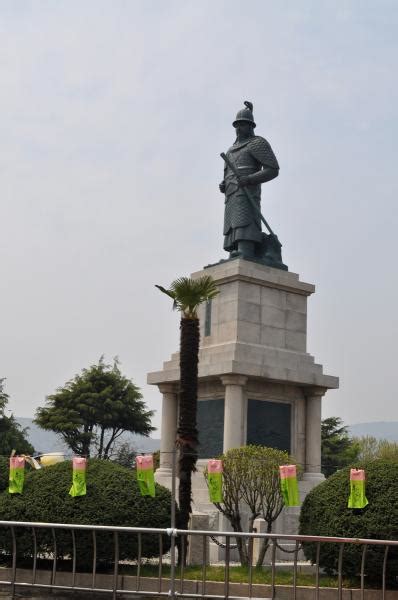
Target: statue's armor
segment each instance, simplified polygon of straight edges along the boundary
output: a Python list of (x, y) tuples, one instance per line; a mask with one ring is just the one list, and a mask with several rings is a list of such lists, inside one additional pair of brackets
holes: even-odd
[[(238, 241), (247, 240), (261, 243), (261, 221), (260, 216), (256, 214), (248, 199), (244, 190), (239, 188), (236, 177), (229, 167), (225, 164), (224, 173), (225, 195), (224, 232), (224, 249), (228, 251), (234, 250)], [(256, 175), (261, 177), (261, 171), (263, 167), (270, 167), (279, 170), (279, 165), (270, 145), (265, 139), (259, 136), (254, 136), (242, 143), (236, 143), (227, 150), (227, 156), (237, 169), (240, 175)], [(251, 195), (260, 209), (261, 189), (261, 183), (249, 186)]]

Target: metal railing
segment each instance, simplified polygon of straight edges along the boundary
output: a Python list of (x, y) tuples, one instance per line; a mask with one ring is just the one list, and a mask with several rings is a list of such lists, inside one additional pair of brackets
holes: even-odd
[[(231, 551), (237, 539), (242, 538), (252, 550), (254, 540), (269, 540), (269, 563), (265, 566), (271, 571), (267, 597), (274, 599), (277, 595), (276, 573), (277, 569), (276, 553), (281, 544), (294, 544), (290, 566), (292, 573), (291, 594), (292, 600), (297, 598), (299, 553), (303, 543), (315, 544), (314, 589), (313, 599), (319, 600), (320, 588), (320, 552), (323, 544), (338, 544), (337, 579), (336, 593), (338, 600), (342, 600), (343, 590), (343, 572), (344, 550), (351, 544), (362, 547), (359, 577), (361, 600), (364, 600), (367, 554), (370, 547), (384, 547), (382, 566), (380, 594), (381, 600), (385, 600), (386, 590), (388, 555), (391, 547), (398, 547), (398, 541), (329, 537), (211, 531), (102, 526), (70, 524), (0, 521), (0, 533), (9, 535), (9, 546), (0, 544), (0, 559), (9, 557), (11, 566), (0, 568), (0, 589), (8, 588), (12, 599), (20, 589), (42, 589), (64, 591), (96, 592), (106, 594), (114, 599), (123, 596), (144, 596), (194, 598), (222, 598), (233, 600), (244, 597), (253, 598), (259, 595), (258, 584), (253, 581), (254, 568), (250, 559), (247, 569), (247, 583), (239, 584), (239, 594), (234, 594), (235, 584), (231, 582)], [(176, 563), (176, 545), (188, 535), (191, 542), (198, 537), (201, 544), (201, 577), (193, 583), (186, 575), (183, 556), (179, 567)], [(224, 571), (223, 582), (216, 585), (207, 578), (207, 571), (209, 566), (208, 541), (215, 536), (224, 540), (225, 556), (222, 566)], [(77, 532), (89, 532), (92, 545), (92, 569), (90, 573), (80, 573), (77, 567), (79, 558), (76, 540)], [(112, 555), (113, 574), (107, 576), (97, 571), (99, 536), (104, 533), (111, 534), (113, 546), (108, 553)], [(158, 547), (158, 559), (150, 563), (157, 568), (157, 577), (144, 576), (142, 572), (147, 561), (143, 554), (143, 544), (147, 536), (156, 536)], [(32, 564), (30, 569), (18, 568), (19, 552), (18, 544), (21, 534), (30, 532)], [(134, 561), (120, 560), (120, 539), (122, 535), (136, 539), (137, 557)], [(71, 553), (61, 557), (58, 544), (61, 531), (70, 533)], [(46, 546), (44, 556), (37, 533), (42, 530), (50, 532), (51, 547)], [(50, 561), (51, 569), (44, 571), (38, 568), (40, 558)], [(70, 568), (68, 572), (60, 569), (60, 558), (67, 558)], [(164, 557), (164, 536), (170, 537), (170, 552)], [(130, 576), (124, 574), (126, 565), (135, 572)]]

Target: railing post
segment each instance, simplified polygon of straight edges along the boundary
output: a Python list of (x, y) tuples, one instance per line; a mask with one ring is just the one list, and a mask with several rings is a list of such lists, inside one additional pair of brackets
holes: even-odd
[(297, 565), (299, 546), (299, 542), (297, 539), (295, 543), (294, 558), (294, 563), (293, 570), (294, 568), (293, 575), (293, 600), (296, 600), (297, 594)]
[(274, 600), (275, 596), (275, 588), (276, 560), (276, 556), (277, 540), (273, 538), (272, 543), (271, 565), (271, 596), (272, 600)]
[(364, 587), (365, 567), (367, 548), (367, 544), (364, 544), (362, 553), (361, 566), (360, 578), (361, 580), (361, 600), (364, 600)]
[(92, 582), (92, 586), (93, 590), (95, 587), (96, 579), (96, 575), (97, 555), (97, 547), (96, 532), (94, 528), (92, 532), (93, 540), (93, 561)]
[(119, 538), (118, 533), (116, 530), (114, 533), (114, 566), (113, 589), (113, 594), (112, 596), (113, 600), (116, 600), (117, 594), (118, 574), (119, 552)]
[(319, 578), (320, 568), (319, 564), (320, 558), (320, 542), (317, 542), (316, 557), (316, 600), (319, 600)]
[(386, 570), (388, 557), (389, 547), (390, 546), (386, 545), (384, 556), (383, 564), (382, 583), (382, 600), (385, 600), (386, 582)]
[(76, 544), (75, 533), (74, 529), (71, 530), (72, 540), (73, 557), (72, 560), (72, 587), (76, 586), (75, 585), (76, 571)]
[(54, 586), (56, 581), (57, 561), (57, 544), (55, 530), (53, 527), (51, 529), (54, 549), (52, 574), (51, 581), (51, 585)]
[(340, 544), (338, 560), (338, 600), (342, 600), (342, 596), (343, 592), (342, 587), (342, 566), (343, 560), (344, 542)]
[(230, 557), (230, 537), (226, 535), (225, 561), (225, 575), (224, 596), (227, 600), (229, 596), (229, 579)]
[(35, 584), (36, 582), (37, 559), (37, 541), (36, 532), (34, 527), (32, 527), (33, 547), (33, 554), (34, 552), (33, 559), (33, 566), (32, 579), (32, 583)]
[(12, 544), (12, 575), (11, 596), (12, 600), (15, 598), (15, 592), (16, 572), (16, 566), (17, 554), (16, 539), (14, 526), (11, 526)]

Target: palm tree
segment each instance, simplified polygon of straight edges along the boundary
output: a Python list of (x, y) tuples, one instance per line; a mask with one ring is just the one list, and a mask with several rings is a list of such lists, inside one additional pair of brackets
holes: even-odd
[(195, 280), (185, 277), (179, 278), (172, 282), (168, 290), (156, 284), (156, 287), (173, 299), (173, 308), (181, 311), (180, 332), (180, 379), (179, 412), (176, 446), (179, 450), (178, 468), (179, 474), (179, 528), (188, 529), (189, 516), (191, 512), (192, 495), (191, 490), (191, 476), (195, 469), (197, 458), (198, 435), (196, 419), (197, 415), (197, 389), (200, 333), (199, 328), (198, 308), (203, 302), (211, 300), (219, 293), (213, 280), (210, 276), (204, 276)]

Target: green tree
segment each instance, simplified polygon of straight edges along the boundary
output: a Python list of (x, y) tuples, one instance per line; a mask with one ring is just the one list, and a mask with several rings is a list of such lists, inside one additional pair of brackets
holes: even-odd
[(124, 442), (115, 445), (112, 455), (111, 460), (116, 463), (120, 465), (128, 468), (132, 468), (135, 463), (135, 459), (137, 455), (137, 452), (134, 445), (129, 442)]
[(139, 388), (122, 374), (116, 358), (113, 365), (106, 365), (102, 357), (98, 363), (84, 369), (62, 387), (58, 388), (56, 393), (47, 397), (46, 406), (37, 408), (35, 421), (41, 428), (58, 433), (70, 449), (77, 455), (89, 456), (93, 454), (98, 458), (109, 459), (116, 441), (125, 431), (148, 436), (154, 429), (151, 425), (152, 411), (147, 410)]
[(3, 377), (0, 381), (0, 455), (9, 456), (14, 449), (17, 454), (26, 454), (30, 455), (34, 453), (34, 449), (27, 439), (27, 428), (22, 429), (12, 414), (9, 416), (6, 415), (6, 408), (8, 403), (9, 397), (4, 388), (5, 379)]
[(179, 415), (176, 444), (179, 449), (179, 517), (179, 528), (187, 530), (191, 509), (192, 495), (191, 484), (192, 472), (194, 472), (197, 459), (198, 434), (197, 427), (197, 387), (200, 333), (199, 328), (198, 307), (204, 302), (212, 299), (219, 293), (212, 278), (207, 275), (195, 280), (185, 277), (173, 281), (168, 290), (159, 285), (155, 286), (173, 300), (173, 309), (179, 310), (181, 314), (180, 329), (180, 378)]
[[(283, 509), (283, 498), (281, 492), (278, 466), (294, 462), (286, 452), (277, 449), (261, 446), (250, 445), (231, 449), (220, 457), (223, 462), (223, 487), (222, 492), (223, 502), (214, 504), (218, 510), (227, 518), (234, 532), (253, 531), (254, 520), (259, 517), (263, 518), (266, 523), (266, 533), (271, 533), (273, 524)], [(248, 543), (239, 536), (236, 540), (240, 559), (242, 565), (248, 565), (250, 558), (250, 549)], [(258, 556), (257, 567), (262, 565), (270, 540), (264, 539)], [(205, 470), (205, 479), (208, 474)]]
[(354, 462), (358, 457), (358, 445), (354, 439), (349, 436), (346, 425), (344, 426), (341, 418), (337, 417), (330, 417), (322, 420), (321, 437), (322, 471), (326, 478), (339, 469), (344, 467)]
[(358, 459), (363, 462), (368, 462), (379, 459), (387, 461), (398, 461), (398, 443), (384, 439), (378, 439), (370, 435), (359, 437), (354, 439), (358, 447)]

